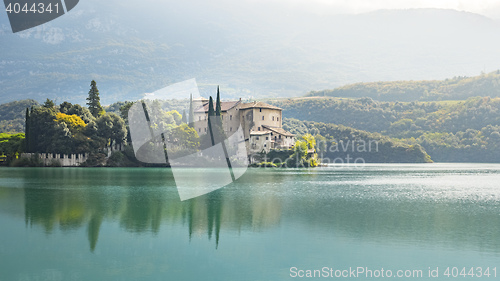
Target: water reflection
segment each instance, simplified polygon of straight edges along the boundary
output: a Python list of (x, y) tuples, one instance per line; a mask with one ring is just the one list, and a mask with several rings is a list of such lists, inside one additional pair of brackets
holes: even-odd
[(49, 235), (57, 228), (65, 232), (86, 228), (90, 251), (94, 251), (98, 243), (101, 225), (107, 221), (117, 221), (122, 229), (129, 232), (157, 234), (162, 227), (187, 225), (187, 231), (190, 238), (194, 234), (204, 234), (218, 246), (222, 227), (240, 232), (242, 228), (261, 229), (272, 226), (281, 216), (280, 203), (277, 197), (273, 196), (251, 198), (252, 194), (241, 193), (235, 196), (229, 195), (220, 190), (187, 201), (181, 202), (173, 185), (171, 176), (164, 169), (155, 173), (148, 170), (144, 174), (133, 171), (118, 171), (108, 172), (94, 171), (90, 174), (85, 171), (71, 171), (74, 177), (69, 177), (63, 173), (59, 174), (54, 170), (47, 172), (36, 170), (15, 171), (19, 173), (20, 189), (0, 188), (4, 192), (24, 191), (24, 218), (28, 227), (40, 226)]
[[(308, 233), (324, 237), (337, 236), (362, 241), (435, 245), (459, 249), (500, 252), (500, 206), (497, 200), (499, 191), (481, 188), (499, 180), (500, 178), (487, 178), (488, 182), (481, 182), (481, 176), (466, 190), (454, 190), (452, 181), (448, 187), (439, 186), (450, 194), (462, 191), (463, 197), (443, 196), (437, 200), (436, 193), (441, 192), (425, 182), (435, 182), (439, 173), (428, 179), (422, 177), (420, 185), (405, 186), (398, 182), (397, 186), (388, 181), (370, 184), (380, 171), (346, 172), (317, 170), (313, 171), (252, 170), (234, 184), (206, 195), (183, 202), (179, 200), (171, 175), (164, 169), (14, 169), (8, 178), (3, 174), (4, 181), (0, 187), (0, 214), (18, 214), (17, 205), (23, 205), (26, 226), (32, 228), (41, 227), (48, 236), (57, 228), (67, 234), (77, 231), (86, 231), (90, 251), (94, 251), (99, 245), (99, 236), (103, 223), (118, 222), (121, 230), (142, 235), (148, 233), (154, 235), (176, 227), (184, 229), (189, 237), (204, 235), (218, 247), (224, 232), (264, 232), (275, 227), (287, 228), (287, 239), (301, 241), (309, 239), (303, 236)], [(400, 172), (399, 176), (415, 177), (409, 172)]]

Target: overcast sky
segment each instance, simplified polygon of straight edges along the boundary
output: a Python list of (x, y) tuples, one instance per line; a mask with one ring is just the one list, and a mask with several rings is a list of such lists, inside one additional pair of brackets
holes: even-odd
[[(274, 1), (284, 2), (288, 5), (300, 6), (308, 8), (321, 13), (329, 12), (330, 13), (359, 13), (368, 12), (381, 9), (397, 9), (420, 8), (435, 8), (452, 9), (481, 14), (493, 18), (500, 18), (500, 0), (276, 0)], [(265, 1), (263, 0), (253, 0), (256, 1)]]

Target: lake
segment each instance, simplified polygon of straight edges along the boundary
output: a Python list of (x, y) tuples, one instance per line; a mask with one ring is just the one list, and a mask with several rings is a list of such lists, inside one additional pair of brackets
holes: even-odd
[[(496, 269), (500, 270), (500, 164), (375, 164), (358, 167), (350, 166), (334, 166), (312, 169), (249, 169), (244, 176), (228, 186), (204, 196), (181, 202), (170, 170), (158, 168), (0, 168), (0, 280), (250, 280), (340, 279), (357, 280), (387, 280), (389, 272), (394, 280), (447, 280), (462, 279), (497, 280)], [(317, 278), (307, 278), (308, 274)]]

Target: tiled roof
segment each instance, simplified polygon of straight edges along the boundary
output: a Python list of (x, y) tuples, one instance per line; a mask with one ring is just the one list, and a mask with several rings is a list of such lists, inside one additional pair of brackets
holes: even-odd
[[(232, 108), (237, 105), (240, 101), (225, 101), (221, 102), (221, 111), (223, 112), (228, 110)], [(208, 103), (204, 103), (203, 106), (202, 106), (195, 110), (195, 112), (208, 112), (208, 107), (209, 103), (207, 102)], [(216, 105), (214, 101), (214, 111)]]
[(280, 108), (272, 105), (266, 104), (268, 103), (253, 101), (255, 102), (246, 103), (242, 104), (240, 108), (241, 109), (258, 108), (263, 108), (272, 109), (283, 110)]
[(282, 128), (268, 126), (266, 125), (262, 125), (263, 128), (277, 133), (286, 136), (291, 136), (291, 137), (295, 136), (295, 135), (287, 131)]
[(272, 132), (268, 131), (252, 131), (251, 130), (250, 135), (264, 135), (269, 134)]

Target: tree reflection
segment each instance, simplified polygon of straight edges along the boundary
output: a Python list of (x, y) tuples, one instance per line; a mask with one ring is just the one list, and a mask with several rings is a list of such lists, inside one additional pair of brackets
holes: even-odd
[[(122, 182), (122, 186), (111, 188), (107, 185), (88, 188), (24, 188), (25, 214), (25, 219), (27, 226), (41, 225), (47, 234), (51, 233), (57, 228), (63, 232), (77, 229), (86, 228), (90, 251), (94, 252), (97, 246), (102, 224), (116, 221), (124, 231), (142, 234), (149, 233), (157, 235), (163, 227), (174, 225), (185, 225), (190, 239), (194, 233), (207, 235), (208, 239), (215, 242), (215, 248), (218, 248), (222, 230), (233, 231), (239, 231), (243, 228), (253, 230), (259, 230), (277, 223), (281, 215), (281, 202), (275, 197), (261, 197), (246, 193), (236, 194), (227, 194), (220, 190), (184, 202), (180, 201), (175, 189), (161, 186), (153, 186), (143, 187), (128, 183)], [(88, 186), (94, 182), (81, 181), (79, 186)], [(115, 181), (114, 177), (108, 180)]]

